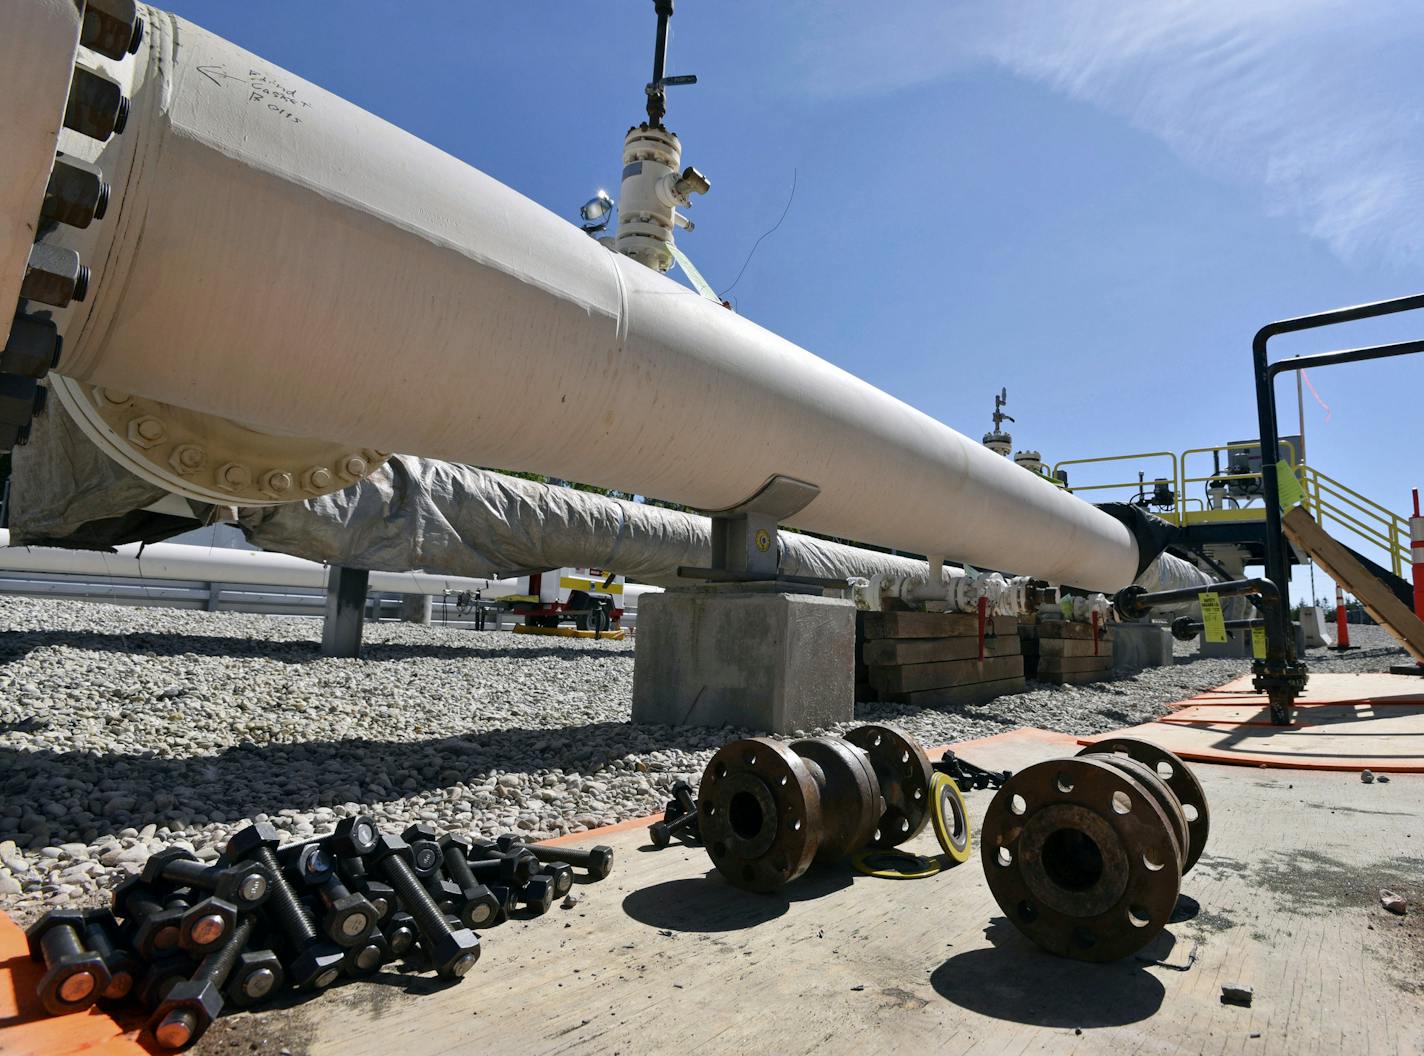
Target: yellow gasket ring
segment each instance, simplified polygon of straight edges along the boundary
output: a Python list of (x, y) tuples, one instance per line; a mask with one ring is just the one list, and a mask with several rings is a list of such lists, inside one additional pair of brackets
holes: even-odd
[[(934, 876), (942, 870), (939, 860), (898, 850), (868, 848), (854, 853), (851, 864), (861, 873), (878, 878), (898, 880), (913, 880)], [(882, 868), (875, 863), (896, 863), (896, 867)]]
[[(936, 837), (944, 852), (956, 863), (963, 863), (969, 858), (972, 851), (972, 830), (963, 796), (955, 781), (941, 772), (935, 772), (931, 787), (931, 816)], [(962, 832), (963, 845), (957, 845), (953, 835), (957, 832)], [(946, 816), (946, 806), (952, 815), (952, 820)]]

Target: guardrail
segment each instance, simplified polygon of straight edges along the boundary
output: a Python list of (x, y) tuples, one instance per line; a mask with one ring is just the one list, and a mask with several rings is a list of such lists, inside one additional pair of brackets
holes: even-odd
[[(1188, 469), (1190, 457), (1257, 449), (1260, 445), (1248, 442), (1188, 449), (1180, 454), (1162, 451), (1063, 460), (1053, 466), (1054, 476), (1060, 469), (1129, 462), (1142, 469), (1142, 479), (1067, 485), (1074, 494), (1116, 492), (1122, 501), (1147, 502), (1154, 514), (1180, 527), (1196, 524), (1265, 520), (1262, 472), (1191, 474)], [(1299, 459), (1294, 444), (1282, 438), (1280, 444), (1301, 485), (1306, 508), (1323, 528), (1328, 524), (1385, 555), (1384, 566), (1402, 579), (1410, 565), (1410, 537), (1407, 519)], [(1187, 495), (1188, 486), (1213, 483), (1254, 482), (1256, 486), (1245, 488), (1247, 496), (1226, 499), (1231, 505), (1211, 509), (1205, 500)], [(1165, 481), (1172, 486), (1172, 503), (1154, 504), (1149, 502), (1156, 482)]]

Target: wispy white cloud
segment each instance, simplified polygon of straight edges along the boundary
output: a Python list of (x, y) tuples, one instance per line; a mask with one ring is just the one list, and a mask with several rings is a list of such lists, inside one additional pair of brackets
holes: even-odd
[(1186, 161), (1215, 177), (1260, 186), (1265, 210), (1289, 218), (1349, 263), (1417, 263), (1424, 241), (1424, 99), (1420, 83), (1424, 22), (1416, 0), (1015, 0), (966, 3), (920, 0), (868, 6), (861, 0), (820, 0), (807, 8), (805, 25), (817, 27), (803, 39), (798, 65), (806, 91), (837, 98), (894, 91), (992, 64), (1116, 115), (1161, 140)]

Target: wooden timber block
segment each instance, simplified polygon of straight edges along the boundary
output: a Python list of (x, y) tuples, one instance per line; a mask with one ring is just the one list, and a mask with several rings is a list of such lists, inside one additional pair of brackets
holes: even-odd
[[(866, 641), (862, 651), (864, 664), (872, 666), (885, 666), (929, 663), (969, 659), (977, 659), (979, 644), (977, 635), (946, 638), (883, 639)], [(986, 634), (984, 642), (985, 657), (1015, 655), (1022, 651), (1019, 637), (1015, 634), (990, 636)]]
[[(1073, 621), (1040, 621), (1037, 625), (1037, 637), (1043, 638), (1093, 639), (1093, 630), (1091, 624)], [(1099, 634), (1100, 639), (1111, 637), (1111, 628), (1103, 628)]]
[(1026, 689), (1025, 677), (1019, 676), (979, 683), (904, 693), (886, 694), (883, 698), (886, 702), (928, 707), (980, 704), (1004, 695), (1023, 693)]
[[(895, 612), (865, 613), (864, 631), (866, 640), (906, 638), (945, 638), (978, 635), (978, 614), (956, 613), (911, 612)], [(1012, 616), (991, 616), (986, 619), (986, 635), (991, 622), (995, 635), (1014, 635), (1017, 627), (1017, 618)]]
[(1040, 656), (1037, 671), (1039, 676), (1069, 673), (1109, 671), (1112, 666), (1112, 656)]
[(1111, 639), (1101, 640), (1096, 643), (1090, 640), (1063, 638), (1039, 639), (1036, 643), (1038, 656), (1047, 657), (1088, 657), (1099, 656), (1111, 658), (1114, 652)]
[(1023, 661), (1020, 655), (998, 657), (987, 657), (983, 661), (972, 659), (935, 663), (878, 667), (870, 666), (870, 683), (881, 693), (908, 693), (1019, 677), (1023, 676)]

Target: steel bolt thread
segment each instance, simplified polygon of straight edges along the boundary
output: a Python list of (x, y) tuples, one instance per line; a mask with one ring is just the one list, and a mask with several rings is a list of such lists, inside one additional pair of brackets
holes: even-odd
[(314, 918), (297, 898), (281, 869), (270, 847), (259, 847), (253, 857), (268, 868), (274, 879), (270, 892), (268, 903), (287, 935), (300, 946), (316, 942), (318, 934)]
[(415, 921), (423, 937), (432, 940), (451, 931), (441, 910), (404, 860), (393, 853), (382, 859), (380, 863), (383, 874), (394, 889), (403, 906)]

